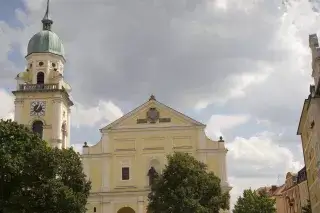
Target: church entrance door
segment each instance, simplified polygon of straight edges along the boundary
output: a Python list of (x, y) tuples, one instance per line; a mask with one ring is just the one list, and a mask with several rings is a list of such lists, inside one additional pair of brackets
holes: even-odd
[(128, 207), (122, 207), (124, 208), (119, 209), (117, 213), (135, 213), (135, 212), (132, 208)]

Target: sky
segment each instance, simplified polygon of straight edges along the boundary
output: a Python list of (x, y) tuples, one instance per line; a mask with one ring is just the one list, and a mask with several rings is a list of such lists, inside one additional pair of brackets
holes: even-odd
[[(295, 172), (304, 166), (300, 140), (296, 133), (303, 103), (309, 92), (309, 86), (313, 81), (311, 77), (311, 55), (308, 45), (308, 34), (319, 33), (320, 20), (318, 11), (320, 3), (316, 0), (230, 0), (51, 0), (51, 16), (54, 22), (53, 29), (64, 42), (67, 62), (65, 69), (66, 81), (72, 85), (72, 98), (76, 104), (72, 110), (71, 140), (74, 147), (79, 150), (84, 141), (93, 144), (98, 143), (100, 136), (99, 129), (146, 101), (153, 92), (158, 100), (199, 121), (207, 124), (206, 132), (208, 137), (215, 140), (222, 134), (229, 150), (227, 157), (229, 182), (233, 187), (231, 194), (233, 204), (243, 189), (282, 184), (286, 173), (290, 171)], [(13, 118), (13, 98), (11, 92), (16, 86), (14, 77), (25, 69), (26, 48), (30, 38), (41, 29), (41, 22), (45, 9), (45, 0), (0, 0), (0, 101), (0, 118)]]

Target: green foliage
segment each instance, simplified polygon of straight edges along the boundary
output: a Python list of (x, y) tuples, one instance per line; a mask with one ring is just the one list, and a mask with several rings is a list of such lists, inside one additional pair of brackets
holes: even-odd
[(90, 182), (86, 181), (79, 155), (72, 148), (68, 149), (62, 149), (52, 148), (44, 141), (26, 127), (10, 120), (4, 121), (0, 119), (0, 213), (44, 213), (42, 212), (51, 213), (83, 213), (86, 211), (85, 207), (91, 186)]
[(207, 172), (206, 165), (198, 161), (190, 155), (185, 153), (175, 153), (168, 157), (168, 164), (161, 175), (160, 174), (151, 187), (151, 191), (148, 196), (149, 200), (148, 211), (150, 213), (182, 213), (180, 212), (189, 213), (218, 213), (220, 209), (229, 209), (229, 193), (222, 193), (220, 185), (220, 179), (211, 172)]
[(311, 203), (310, 200), (308, 200), (306, 205), (302, 207), (302, 213), (312, 213)]
[(243, 196), (238, 198), (236, 205), (234, 207), (233, 213), (274, 213), (276, 212), (276, 208), (274, 207), (275, 203), (275, 200), (268, 197), (266, 192), (264, 191), (258, 193), (255, 191), (253, 191), (250, 189), (246, 190), (244, 190), (243, 195)]

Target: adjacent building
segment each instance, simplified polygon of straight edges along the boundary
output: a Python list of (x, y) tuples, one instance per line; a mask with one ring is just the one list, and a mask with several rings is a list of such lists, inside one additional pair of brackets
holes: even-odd
[(304, 166), (297, 174), (289, 172), (286, 175), (286, 179), (284, 184), (280, 186), (262, 187), (256, 190), (258, 191), (264, 190), (270, 198), (275, 199), (275, 203), (276, 213), (302, 213), (302, 207), (306, 205), (309, 198), (307, 183), (306, 169)]
[(176, 151), (189, 153), (208, 165), (208, 169), (216, 174), (221, 180), (221, 186), (224, 191), (229, 191), (231, 188), (228, 183), (226, 158), (227, 150), (224, 142), (222, 138), (216, 141), (210, 140), (205, 134), (205, 125), (179, 112), (160, 102), (152, 95), (147, 101), (132, 111), (100, 130), (102, 135), (100, 141), (96, 144), (90, 147), (86, 144), (84, 145), (82, 158), (85, 172), (92, 182), (92, 188), (88, 202), (88, 212), (111, 213), (145, 213), (148, 201), (147, 196), (150, 191), (150, 175), (155, 172), (161, 173), (166, 164), (166, 155)]
[(302, 147), (303, 151), (306, 168), (307, 178), (307, 184), (312, 208), (312, 212), (320, 212), (320, 151), (320, 144), (319, 140), (320, 136), (320, 129), (318, 125), (320, 124), (320, 80), (320, 50), (317, 35), (313, 34), (309, 36), (309, 45), (311, 50), (312, 56), (312, 76), (314, 80), (314, 84), (310, 86), (310, 93), (307, 99), (305, 99), (302, 110), (299, 124), (297, 134), (301, 136)]

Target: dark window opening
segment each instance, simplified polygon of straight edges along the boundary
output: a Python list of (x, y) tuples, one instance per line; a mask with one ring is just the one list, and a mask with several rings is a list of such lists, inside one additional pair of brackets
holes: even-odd
[(130, 176), (129, 173), (129, 167), (122, 167), (122, 180), (129, 180)]
[(44, 73), (42, 72), (38, 72), (37, 75), (37, 84), (44, 84)]
[(93, 211), (96, 212), (96, 207), (95, 208), (94, 206)]
[(35, 121), (32, 125), (32, 131), (37, 134), (38, 134), (38, 135), (41, 139), (43, 135), (43, 122), (41, 121)]

